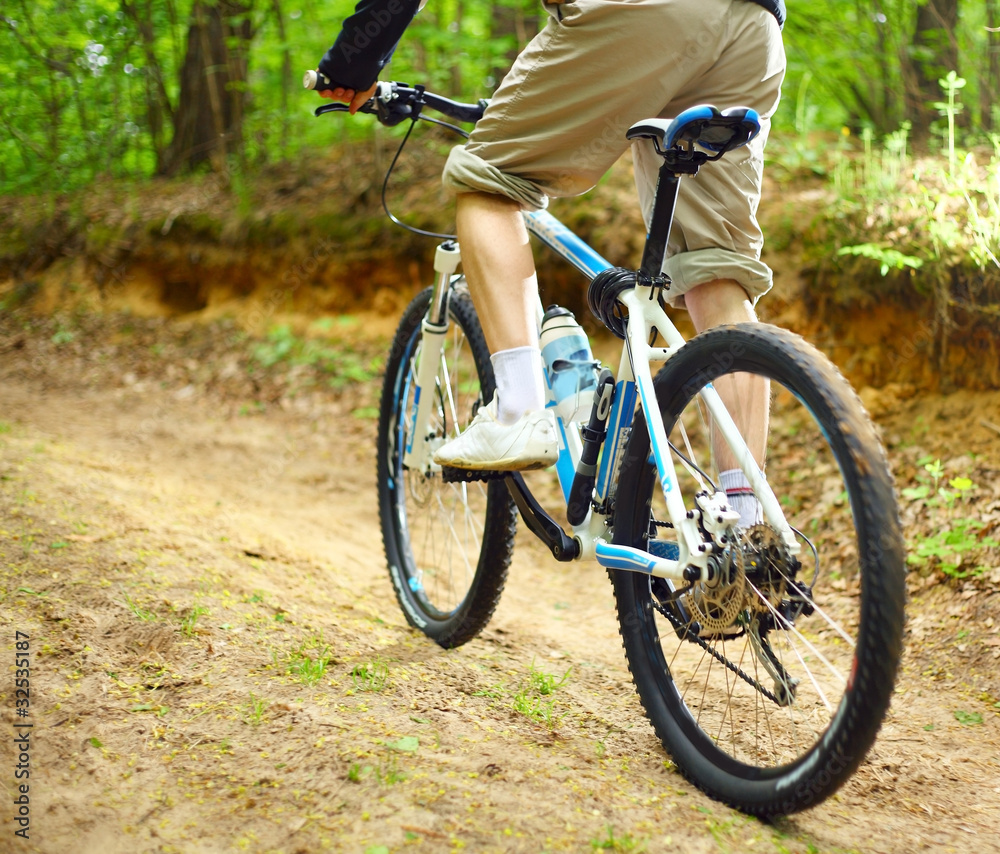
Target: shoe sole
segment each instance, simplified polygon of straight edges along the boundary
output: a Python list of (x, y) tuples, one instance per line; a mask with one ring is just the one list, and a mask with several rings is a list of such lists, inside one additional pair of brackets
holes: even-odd
[(554, 458), (550, 461), (534, 461), (526, 463), (513, 459), (502, 460), (485, 463), (478, 461), (469, 461), (453, 460), (446, 463), (438, 463), (444, 468), (452, 468), (465, 471), (504, 472), (526, 471), (543, 469), (555, 464), (558, 459)]

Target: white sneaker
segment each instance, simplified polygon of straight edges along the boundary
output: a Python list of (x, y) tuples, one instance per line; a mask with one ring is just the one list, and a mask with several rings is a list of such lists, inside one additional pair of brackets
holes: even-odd
[(474, 419), (462, 434), (441, 446), (433, 455), (433, 461), (441, 466), (480, 471), (515, 471), (545, 468), (555, 463), (558, 456), (558, 445), (555, 417), (549, 409), (526, 412), (515, 424), (503, 425), (497, 419), (498, 407), (496, 394), (488, 405), (480, 407)]

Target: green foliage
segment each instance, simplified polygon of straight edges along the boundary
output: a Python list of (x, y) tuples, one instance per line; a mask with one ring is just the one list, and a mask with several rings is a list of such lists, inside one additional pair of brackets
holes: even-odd
[[(1000, 238), (1000, 136), (993, 140), (992, 153), (960, 150), (954, 118), (959, 112), (958, 94), (963, 81), (952, 73), (940, 80), (948, 99), (939, 103), (950, 122), (942, 138), (943, 157), (913, 157), (908, 146), (909, 129), (906, 125), (879, 141), (869, 128), (861, 136), (863, 154), (839, 157), (829, 175), (837, 201), (826, 224), (828, 243), (816, 249), (821, 267), (830, 267), (846, 288), (865, 268), (854, 268), (835, 259), (853, 257), (875, 261), (888, 289), (932, 299), (938, 324), (945, 328), (956, 308), (991, 317), (1000, 313), (1000, 259), (996, 256)], [(869, 281), (866, 296), (877, 296)]]
[(939, 485), (945, 474), (944, 469), (939, 459), (922, 463), (923, 472), (918, 472), (917, 480), (923, 482), (917, 487), (904, 488), (901, 492), (904, 497), (911, 501), (923, 501), (926, 505), (931, 507), (943, 504), (947, 507), (951, 507), (956, 501), (965, 499), (973, 491), (977, 488), (976, 484), (969, 478), (962, 476), (951, 478), (948, 482), (949, 490)]
[[(153, 165), (147, 138), (146, 93), (149, 82), (136, 27), (127, 17), (120, 4), (111, 0), (83, 0), (70, 4), (47, 0), (9, 5), (0, 16), (0, 122), (6, 131), (0, 135), (0, 188), (5, 192), (41, 187), (55, 190), (86, 183), (99, 173), (114, 175), (146, 175)], [(152, 25), (165, 35), (160, 39), (163, 58), (171, 58), (170, 44), (174, 35), (168, 21), (168, 3), (151, 3)], [(175, 66), (168, 64), (166, 86), (172, 86)], [(185, 16), (190, 4), (182, 4)]]
[[(148, 0), (144, 4), (97, 0), (27, 2), (11, 0), (0, 16), (0, 193), (75, 189), (103, 176), (137, 178), (149, 176), (172, 135), (171, 116), (177, 105), (193, 0)], [(920, 0), (873, 5), (820, 0), (792, 5), (784, 34), (789, 63), (784, 89), (793, 97), (775, 116), (774, 149), (788, 158), (788, 168), (824, 169), (811, 132), (869, 126), (884, 134), (908, 118), (914, 62), (933, 70), (952, 52), (960, 59), (955, 78), (965, 80), (966, 112), (941, 115), (945, 124), (998, 130), (989, 99), (981, 95), (990, 78), (989, 51), (996, 50), (997, 36), (988, 31), (987, 4), (960, 3), (956, 31), (936, 41), (913, 43)], [(333, 141), (372, 139), (372, 118), (312, 117), (318, 97), (299, 88), (297, 71), (315, 66), (355, 7), (355, 0), (335, 0), (327, 4), (254, 4), (248, 16), (253, 34), (249, 49), (242, 156), (224, 164), (236, 193), (245, 187), (244, 163), (252, 169), (272, 161), (314, 157)], [(513, 56), (549, 17), (535, 0), (438, 0), (421, 10), (396, 49), (388, 74), (461, 98), (489, 97)], [(933, 97), (923, 107), (933, 112)]]
[(950, 70), (946, 76), (938, 81), (945, 93), (947, 101), (941, 102), (935, 102), (931, 105), (943, 116), (947, 119), (947, 133), (946, 137), (948, 154), (949, 172), (953, 178), (955, 171), (955, 142), (956, 130), (955, 119), (962, 110), (964, 106), (958, 101), (957, 92), (968, 84), (964, 78), (959, 77), (954, 70)]
[(186, 636), (191, 637), (196, 633), (196, 624), (201, 615), (208, 614), (208, 608), (198, 605), (193, 607), (187, 615), (182, 619), (181, 626), (182, 633)]
[(967, 554), (981, 548), (994, 548), (1000, 545), (995, 539), (988, 537), (980, 539), (976, 532), (983, 527), (982, 523), (971, 519), (957, 519), (952, 522), (951, 526), (935, 534), (917, 539), (908, 560), (911, 564), (922, 564), (931, 558), (935, 558), (942, 572), (949, 577), (960, 579), (982, 575), (987, 569), (981, 564), (971, 568), (962, 568)]
[(257, 726), (264, 722), (266, 718), (266, 711), (269, 704), (268, 701), (256, 696), (251, 692), (249, 699), (241, 708), (241, 713), (243, 721), (251, 726)]
[[(331, 387), (340, 388), (353, 383), (369, 383), (377, 378), (382, 366), (382, 358), (366, 358), (343, 346), (331, 347), (320, 339), (297, 337), (288, 325), (276, 325), (268, 332), (266, 340), (254, 349), (253, 358), (261, 367), (270, 368), (280, 364), (312, 366), (325, 377)], [(366, 417), (364, 412), (357, 417)]]
[(126, 593), (123, 593), (123, 600), (128, 610), (139, 620), (143, 622), (155, 621), (157, 618), (154, 612), (144, 609)]
[(332, 659), (329, 645), (323, 641), (322, 632), (301, 642), (299, 646), (289, 652), (286, 658), (285, 665), (286, 672), (297, 678), (305, 685), (313, 685), (320, 681), (325, 674)]
[(380, 693), (387, 685), (389, 673), (388, 663), (377, 655), (373, 660), (356, 665), (352, 670), (351, 677), (357, 691)]
[(906, 268), (919, 269), (923, 264), (923, 260), (913, 256), (908, 256), (894, 249), (870, 243), (843, 247), (838, 251), (838, 255), (852, 255), (870, 258), (879, 262), (881, 275), (886, 276), (890, 269), (902, 270)]
[(415, 736), (404, 736), (397, 740), (385, 743), (387, 747), (393, 750), (407, 752), (416, 752), (419, 748), (419, 739)]
[(954, 716), (957, 721), (964, 726), (968, 726), (983, 725), (983, 719), (981, 714), (977, 712), (973, 712), (971, 713), (964, 710), (954, 710)]
[(647, 850), (647, 840), (634, 838), (629, 832), (619, 836), (615, 834), (613, 826), (609, 825), (605, 829), (605, 835), (591, 840), (591, 848), (596, 851), (601, 850), (620, 852), (642, 852)]
[[(914, 74), (918, 65), (925, 73), (943, 65), (941, 73), (949, 71), (948, 56), (956, 55), (961, 66), (954, 70), (968, 81), (969, 122), (972, 127), (989, 128), (995, 120), (989, 100), (982, 97), (982, 88), (990, 86), (989, 53), (996, 48), (998, 36), (986, 30), (998, 22), (987, 20), (988, 4), (959, 3), (955, 32), (930, 31), (931, 40), (916, 45), (917, 10), (924, 0), (898, 0), (892, 3), (845, 3), (834, 0), (818, 0), (808, 3), (790, 4), (788, 20), (784, 32), (788, 63), (785, 92), (796, 92), (805, 78), (811, 79), (810, 98), (816, 109), (814, 120), (820, 128), (837, 129), (843, 125), (856, 129), (867, 126), (884, 135), (911, 117), (914, 106), (933, 110), (933, 99), (915, 105)], [(778, 128), (784, 130), (793, 117), (784, 108), (777, 117)]]
[[(150, 0), (143, 4), (124, 4), (110, 0), (82, 0), (69, 4), (48, 0), (31, 3), (15, 0), (0, 12), (0, 194), (41, 190), (61, 191), (84, 186), (101, 176), (143, 178), (153, 173), (160, 152), (172, 137), (171, 116), (177, 105), (193, 0)], [(355, 0), (335, 0), (325, 4), (256, 4), (249, 13), (253, 36), (249, 51), (243, 136), (246, 150), (226, 165), (235, 190), (243, 180), (242, 162), (253, 168), (271, 161), (315, 156), (334, 140), (371, 138), (373, 120), (364, 116), (348, 122), (341, 117), (314, 118), (311, 111), (319, 102), (315, 93), (302, 91), (298, 69), (314, 67), (335, 39), (343, 20), (354, 11)], [(530, 35), (545, 14), (536, 0), (440, 0), (421, 11), (394, 53), (391, 69), (393, 78), (425, 83), (440, 92), (471, 99), (489, 96), (507, 65), (506, 53), (524, 45), (517, 34)], [(510, 26), (497, 33), (497, 7), (505, 9)]]
[(962, 579), (979, 577), (987, 571), (989, 563), (996, 563), (985, 554), (986, 550), (1000, 549), (1000, 543), (993, 537), (984, 535), (984, 524), (971, 516), (975, 513), (975, 497), (978, 487), (969, 476), (961, 475), (949, 477), (940, 460), (927, 458), (918, 461), (919, 469), (916, 476), (918, 485), (902, 489), (901, 494), (908, 501), (922, 507), (927, 514), (931, 533), (913, 537), (908, 548), (908, 563), (919, 567), (932, 566), (949, 578)]
[(533, 661), (527, 675), (521, 682), (512, 700), (512, 710), (550, 728), (554, 728), (563, 715), (557, 715), (555, 711), (556, 700), (550, 696), (569, 679), (570, 670), (566, 671), (560, 678), (536, 668)]

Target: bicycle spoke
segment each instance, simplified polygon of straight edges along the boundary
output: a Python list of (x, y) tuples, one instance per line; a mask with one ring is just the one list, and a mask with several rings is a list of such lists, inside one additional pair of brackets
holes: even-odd
[(781, 629), (792, 632), (805, 644), (842, 684), (846, 687), (847, 679), (825, 656), (796, 629), (794, 625), (782, 616), (762, 593), (750, 581), (746, 582), (771, 613), (773, 618), (778, 621)]

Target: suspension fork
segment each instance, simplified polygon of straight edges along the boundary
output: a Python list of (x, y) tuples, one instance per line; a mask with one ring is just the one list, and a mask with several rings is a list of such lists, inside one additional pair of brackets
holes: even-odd
[(411, 412), (406, 415), (410, 421), (410, 428), (403, 458), (404, 466), (417, 471), (428, 471), (431, 465), (431, 448), (425, 440), (437, 386), (443, 343), (449, 327), (448, 312), (451, 281), (461, 261), (460, 249), (456, 241), (446, 241), (438, 246), (435, 254), (434, 267), (436, 275), (428, 311), (421, 324), (422, 338)]

